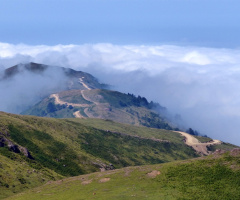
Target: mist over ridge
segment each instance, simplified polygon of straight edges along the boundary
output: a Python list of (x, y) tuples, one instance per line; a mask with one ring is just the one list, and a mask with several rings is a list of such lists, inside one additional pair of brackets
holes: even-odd
[[(0, 69), (2, 70), (19, 63), (35, 62), (50, 65), (73, 68), (73, 69), (88, 72), (97, 77), (100, 81), (114, 86), (116, 90), (132, 93), (143, 96), (150, 100), (158, 102), (163, 106), (167, 107), (171, 112), (181, 114), (183, 119), (193, 128), (198, 130), (202, 133), (214, 138), (221, 139), (236, 144), (240, 144), (239, 134), (240, 126), (240, 100), (238, 92), (240, 88), (240, 63), (239, 59), (240, 49), (220, 49), (196, 47), (170, 46), (166, 45), (158, 46), (143, 46), (105, 44), (67, 45), (45, 46), (47, 45), (31, 46), (22, 44), (18, 45), (14, 45), (5, 43), (0, 43)], [(0, 86), (1, 93), (6, 95), (7, 90), (10, 98), (16, 100), (22, 97), (16, 95), (16, 91), (22, 91), (25, 86), (30, 86), (29, 91), (35, 90), (33, 86), (35, 83), (33, 79), (29, 78), (21, 87), (13, 84)], [(59, 73), (53, 76), (58, 80), (55, 84), (59, 85), (64, 78)], [(44, 84), (43, 88), (48, 87), (53, 78), (49, 76), (49, 82), (44, 80)], [(8, 100), (1, 97), (1, 106)], [(42, 77), (38, 77), (40, 81)]]

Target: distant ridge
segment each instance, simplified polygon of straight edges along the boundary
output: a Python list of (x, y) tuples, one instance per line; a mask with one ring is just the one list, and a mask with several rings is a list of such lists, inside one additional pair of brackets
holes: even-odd
[[(2, 80), (8, 79), (13, 77), (24, 72), (30, 72), (36, 74), (42, 74), (48, 70), (52, 70), (53, 72), (55, 71), (62, 72), (68, 77), (69, 81), (76, 78), (78, 79), (84, 77), (85, 80), (92, 88), (97, 89), (105, 88), (108, 86), (104, 84), (100, 84), (96, 78), (90, 74), (85, 72), (79, 71), (74, 70), (70, 68), (67, 68), (55, 66), (46, 65), (32, 62), (24, 64), (19, 64), (9, 68), (8, 67), (5, 71), (4, 69)], [(73, 89), (82, 89), (74, 85), (75, 88)], [(77, 84), (77, 85), (81, 86), (82, 85)], [(73, 88), (68, 88), (71, 89)]]

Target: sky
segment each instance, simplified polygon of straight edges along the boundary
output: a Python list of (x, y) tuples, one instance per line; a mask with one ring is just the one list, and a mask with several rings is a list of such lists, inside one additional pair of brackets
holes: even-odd
[[(240, 1), (232, 0), (65, 0), (24, 0), (20, 2), (16, 0), (6, 1), (0, 0), (0, 71), (19, 63), (36, 62), (50, 65), (67, 67), (88, 72), (94, 75), (102, 82), (113, 85), (116, 90), (144, 96), (149, 100), (153, 100), (168, 108), (169, 112), (180, 114), (186, 125), (214, 138), (240, 145), (240, 89), (240, 16), (239, 12)], [(9, 101), (5, 91), (5, 102), (14, 103), (16, 91), (27, 91), (22, 88), (28, 86), (32, 78), (26, 78), (26, 82), (17, 86), (11, 85), (9, 96), (13, 101)], [(32, 84), (26, 96), (29, 100), (36, 92)], [(3, 97), (0, 101), (0, 109), (4, 109)], [(0, 93), (4, 93), (5, 86), (0, 86)], [(42, 88), (36, 82), (36, 87)], [(19, 93), (22, 99), (26, 98)]]
[(173, 44), (178, 45), (191, 45), (227, 48), (238, 48), (240, 44), (240, 28), (239, 23), (240, 19), (239, 12), (240, 2), (237, 0), (21, 0), (20, 2), (17, 0), (0, 0), (0, 38), (2, 42), (17, 44), (22, 43), (32, 45), (80, 44), (91, 43), (110, 43), (122, 45), (124, 44), (147, 45)]

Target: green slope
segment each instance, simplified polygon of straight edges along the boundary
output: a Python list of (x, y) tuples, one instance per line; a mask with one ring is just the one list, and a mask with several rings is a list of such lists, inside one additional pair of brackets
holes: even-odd
[[(180, 160), (197, 157), (198, 156), (193, 149), (185, 145), (182, 137), (177, 133), (171, 131), (141, 127), (137, 127), (125, 124), (120, 124), (109, 120), (91, 119), (64, 119), (46, 118), (16, 115), (0, 112), (0, 157), (1, 155), (0, 165), (5, 167), (0, 168), (0, 195), (1, 197), (45, 183), (46, 181), (59, 179), (61, 177), (67, 177), (94, 172), (115, 168), (140, 165), (164, 163), (176, 160)], [(235, 147), (225, 144), (230, 149)], [(28, 171), (37, 173), (29, 174)], [(5, 174), (12, 174), (10, 179), (10, 175)], [(23, 176), (19, 177), (20, 173)]]
[(1, 147), (0, 150), (0, 199), (9, 196), (27, 189), (35, 187), (43, 184), (51, 180), (57, 180), (64, 177), (45, 167), (37, 167), (38, 163), (32, 161), (31, 163), (26, 159), (25, 159), (20, 155), (11, 152), (6, 148)]
[(212, 200), (217, 199), (232, 200), (236, 200), (240, 199), (240, 149), (220, 155), (214, 155), (199, 159), (195, 159), (184, 161), (180, 161), (164, 164), (136, 167), (130, 167), (107, 172), (101, 172), (65, 179), (55, 182), (50, 182), (43, 186), (30, 190), (18, 195), (8, 198), (16, 200), (36, 200), (40, 199), (59, 200), (67, 199), (69, 200), (92, 199), (104, 200), (107, 199), (148, 199), (152, 200), (167, 199), (195, 199)]

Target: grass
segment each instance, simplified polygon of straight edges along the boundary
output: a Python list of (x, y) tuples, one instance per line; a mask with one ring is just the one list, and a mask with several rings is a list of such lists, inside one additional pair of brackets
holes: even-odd
[(33, 107), (24, 112), (20, 113), (26, 115), (32, 115), (45, 117), (60, 118), (73, 118), (74, 116), (73, 114), (75, 110), (64, 105), (55, 105), (54, 100), (53, 98), (45, 98), (44, 100), (38, 103)]
[(213, 152), (217, 150), (218, 149), (220, 149), (228, 151), (235, 148), (240, 148), (238, 146), (228, 143), (223, 142), (222, 144), (214, 145), (209, 146), (208, 149), (209, 151), (213, 151)]
[(80, 90), (70, 90), (68, 91), (64, 91), (59, 93), (59, 98), (63, 101), (71, 103), (80, 104), (91, 104), (93, 103), (86, 100), (82, 97), (81, 92)]
[(42, 168), (37, 169), (31, 166), (27, 160), (28, 159), (24, 159), (19, 155), (9, 151), (7, 148), (0, 148), (0, 199), (2, 199), (6, 197), (27, 189), (35, 187), (43, 184), (51, 180), (56, 180), (64, 177), (47, 168), (42, 167)]
[[(112, 199), (120, 200), (127, 199), (149, 199), (153, 200), (164, 199), (195, 199), (212, 200), (216, 199), (236, 200), (240, 199), (240, 181), (239, 177), (240, 173), (240, 162), (239, 151), (238, 155), (233, 156), (229, 154), (218, 156), (211, 156), (203, 158), (184, 161), (179, 161), (170, 163), (147, 166), (125, 168), (112, 171), (101, 172), (65, 179), (61, 181), (53, 182), (9, 198), (7, 199), (22, 200), (33, 200), (43, 199), (56, 200), (67, 199), (71, 200), (90, 199), (99, 199), (97, 200)], [(149, 174), (154, 172), (159, 172), (159, 175), (149, 176)], [(102, 182), (104, 180), (107, 182)]]
[(200, 142), (204, 143), (212, 141), (212, 138), (199, 136), (193, 136), (196, 137)]
[[(48, 180), (57, 179), (58, 176), (67, 177), (96, 172), (112, 163), (115, 168), (140, 165), (160, 163), (183, 159), (192, 158), (197, 156), (194, 151), (183, 143), (182, 137), (175, 133), (168, 131), (154, 129), (150, 129), (145, 127), (135, 127), (102, 120), (93, 120), (93, 126), (90, 119), (65, 119), (43, 118), (10, 114), (0, 112), (0, 133), (6, 138), (16, 144), (27, 148), (34, 160), (26, 158), (23, 154), (10, 151), (7, 147), (0, 147), (0, 155), (5, 158), (10, 166), (8, 169), (10, 174), (15, 174), (15, 166), (21, 165), (26, 167), (19, 168), (22, 175), (19, 179), (15, 178), (13, 182), (9, 179), (3, 180), (0, 192), (1, 197), (42, 184)], [(28, 181), (28, 173), (24, 170), (46, 171), (46, 175), (38, 176), (44, 178), (45, 181), (38, 180), (37, 176), (33, 181)], [(0, 173), (1, 178), (8, 172), (5, 167)], [(162, 139), (170, 141), (168, 142), (156, 141), (156, 139)], [(103, 130), (104, 126), (106, 127), (109, 122), (109, 130)], [(20, 186), (15, 187), (17, 182)]]
[(140, 136), (146, 138), (152, 138), (173, 141), (171, 142), (182, 144), (184, 138), (178, 133), (167, 130), (161, 129), (149, 128), (142, 126), (133, 126), (128, 124), (120, 123), (115, 122), (111, 120), (93, 119), (86, 119), (82, 120), (76, 119), (68, 119), (66, 120), (76, 122), (86, 126), (90, 126), (101, 130), (108, 130), (114, 132), (125, 133), (134, 136)]

